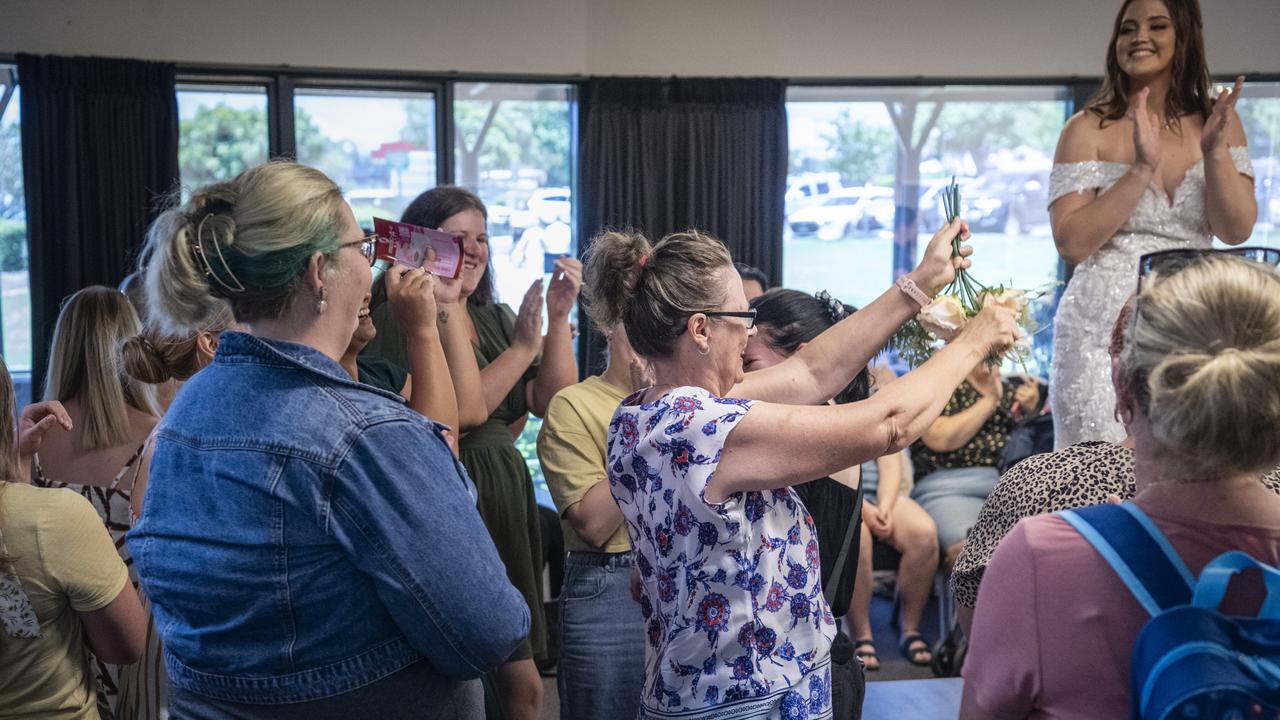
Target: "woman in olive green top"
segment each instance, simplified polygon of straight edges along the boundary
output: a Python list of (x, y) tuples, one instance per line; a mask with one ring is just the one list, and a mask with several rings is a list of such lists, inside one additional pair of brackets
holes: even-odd
[[(490, 266), (486, 207), (477, 195), (459, 186), (439, 186), (418, 196), (401, 216), (404, 222), (445, 231), (463, 240), (461, 300), (467, 311), (439, 306), (437, 322), (443, 339), (454, 334), (443, 329), (461, 325), (472, 343), (475, 365), (445, 346), (449, 369), (457, 394), (461, 438), (459, 456), (477, 486), (478, 509), (505, 564), (510, 581), (524, 594), (532, 614), (531, 634), (495, 676), (506, 720), (539, 720), (544, 686), (532, 659), (546, 650), (546, 625), (541, 596), (542, 563), (541, 536), (531, 477), (526, 462), (514, 444), (530, 411), (541, 418), (554, 394), (578, 380), (569, 317), (581, 284), (581, 263), (568, 257), (559, 260), (546, 294), (547, 334), (542, 337), (543, 280), (536, 281), (525, 294), (518, 314), (494, 297), (493, 271)], [(391, 357), (403, 345), (387, 312), (374, 312), (379, 336), (365, 351)], [(471, 378), (479, 365), (479, 383)]]

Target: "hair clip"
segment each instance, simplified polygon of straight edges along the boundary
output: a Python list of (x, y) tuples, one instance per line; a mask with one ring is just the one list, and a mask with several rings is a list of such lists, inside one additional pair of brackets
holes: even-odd
[(213, 212), (205, 215), (198, 225), (197, 230), (196, 240), (192, 245), (198, 260), (203, 267), (205, 275), (214, 279), (220, 285), (229, 292), (236, 293), (246, 292), (245, 288), (231, 270), (216, 238), (214, 238), (213, 246), (227, 276), (235, 285), (228, 284), (212, 267), (204, 248), (203, 230), (207, 221), (213, 217)]
[(813, 295), (816, 299), (825, 304), (827, 313), (832, 322), (836, 323), (847, 317), (848, 313), (843, 303), (832, 296), (825, 290), (821, 290)]

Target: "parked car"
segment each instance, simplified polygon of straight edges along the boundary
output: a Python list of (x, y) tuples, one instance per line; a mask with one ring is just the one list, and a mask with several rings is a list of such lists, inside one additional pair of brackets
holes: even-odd
[(962, 211), (972, 230), (984, 232), (1004, 232), (1011, 235), (1024, 233), (1036, 226), (1045, 226), (1049, 225), (1048, 202), (1049, 169), (1037, 171), (1023, 171), (1010, 173), (990, 174), (980, 177), (972, 190), (962, 194)]
[(790, 212), (813, 203), (819, 198), (824, 197), (835, 191), (840, 190), (843, 185), (839, 173), (829, 172), (827, 173), (805, 173), (788, 177), (787, 191), (785, 197), (785, 204)]
[[(883, 226), (884, 208), (882, 201), (886, 199), (892, 205), (894, 194), (893, 188), (879, 187), (859, 187), (842, 189), (831, 193), (824, 199), (812, 205), (793, 212), (788, 218), (788, 225), (794, 236), (817, 236), (819, 240), (829, 241), (838, 240), (849, 236), (860, 230), (865, 230)], [(878, 203), (879, 215), (867, 213), (874, 203)], [(892, 214), (888, 215), (888, 224), (892, 225)]]
[(544, 225), (549, 225), (557, 221), (567, 223), (571, 222), (571, 192), (569, 188), (559, 187), (550, 187), (535, 189), (527, 202), (527, 207), (536, 219)]
[[(952, 178), (934, 181), (926, 185), (922, 184), (919, 203), (918, 222), (920, 228), (932, 231), (942, 226), (946, 221), (943, 193), (951, 184)], [(977, 179), (966, 177), (958, 177), (954, 179), (958, 186), (962, 197), (962, 205), (970, 196), (971, 192), (975, 185)]]

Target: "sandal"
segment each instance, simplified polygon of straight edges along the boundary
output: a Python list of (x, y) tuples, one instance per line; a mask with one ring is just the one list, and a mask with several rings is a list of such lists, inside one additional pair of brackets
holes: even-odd
[(912, 665), (921, 666), (928, 666), (932, 664), (933, 656), (929, 644), (920, 633), (914, 632), (903, 636), (900, 641), (900, 647), (902, 654)]
[(863, 666), (864, 669), (869, 672), (878, 671), (881, 666), (876, 651), (874, 640), (870, 639), (864, 639), (855, 641), (855, 656)]

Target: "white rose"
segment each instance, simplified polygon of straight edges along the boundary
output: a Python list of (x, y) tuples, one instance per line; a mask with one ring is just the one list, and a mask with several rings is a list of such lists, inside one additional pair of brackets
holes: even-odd
[(958, 298), (951, 295), (940, 295), (922, 309), (917, 317), (922, 327), (936, 337), (944, 341), (949, 341), (955, 337), (967, 322), (967, 316), (963, 307)]
[(1016, 289), (1004, 289), (999, 291), (992, 291), (984, 292), (982, 296), (982, 307), (993, 305), (1004, 307), (1020, 314), (1028, 302), (1024, 291)]

